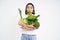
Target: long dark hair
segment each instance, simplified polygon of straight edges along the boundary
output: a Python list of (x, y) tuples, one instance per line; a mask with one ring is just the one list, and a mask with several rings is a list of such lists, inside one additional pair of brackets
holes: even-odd
[(25, 14), (28, 14), (26, 13), (27, 11), (27, 7), (28, 5), (32, 5), (33, 6), (33, 10), (32, 14), (35, 14), (34, 5), (32, 3), (28, 3), (26, 6), (25, 10)]

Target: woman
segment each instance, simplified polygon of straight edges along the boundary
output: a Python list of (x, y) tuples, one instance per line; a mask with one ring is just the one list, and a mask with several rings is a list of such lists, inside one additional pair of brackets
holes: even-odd
[[(22, 25), (22, 33), (21, 40), (36, 40), (36, 31), (37, 31), (35, 27), (32, 25), (34, 24), (30, 25), (26, 25), (21, 19), (18, 23), (21, 27)], [(32, 3), (28, 3), (26, 6), (25, 13), (27, 16), (30, 15), (26, 13), (27, 11), (30, 12), (28, 11), (32, 12), (32, 16), (33, 15), (35, 14), (34, 5)]]

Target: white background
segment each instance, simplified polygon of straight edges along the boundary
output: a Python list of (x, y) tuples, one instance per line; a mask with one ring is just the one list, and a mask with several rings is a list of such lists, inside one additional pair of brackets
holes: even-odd
[[(40, 14), (41, 16), (40, 16), (40, 19), (39, 18), (41, 25), (39, 29), (38, 34), (37, 34), (38, 36), (37, 37), (39, 38), (37, 40), (60, 40), (60, 0), (0, 0), (0, 40), (20, 40), (20, 34), (21, 34), (21, 31), (20, 28), (19, 28), (20, 26), (18, 25), (18, 22), (20, 17), (19, 16), (18, 8), (20, 8), (22, 10), (22, 13), (24, 14), (24, 11), (25, 11), (25, 7), (27, 3), (31, 2), (32, 3), (34, 4), (35, 7), (35, 12), (36, 12), (36, 14)], [(24, 15), (23, 16), (24, 16)]]

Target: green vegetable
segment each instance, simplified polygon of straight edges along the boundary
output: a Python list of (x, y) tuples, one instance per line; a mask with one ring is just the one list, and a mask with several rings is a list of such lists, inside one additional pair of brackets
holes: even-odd
[(41, 15), (33, 16), (35, 15), (30, 15), (26, 18), (29, 20), (33, 20), (33, 21), (39, 17)]
[(39, 22), (36, 21), (34, 24), (34, 26), (38, 29), (40, 25)]
[(22, 18), (21, 10), (18, 8), (20, 15), (21, 20), (22, 19), (25, 24), (29, 25), (34, 24), (33, 26), (37, 28), (35, 29), (38, 29), (40, 25), (40, 23), (39, 23), (37, 18), (41, 15), (33, 16), (35, 15), (31, 15), (33, 14), (29, 11), (30, 12), (26, 12), (28, 15), (28, 17), (24, 18)]
[(21, 10), (18, 8), (20, 15), (21, 20), (22, 18)]
[(23, 22), (28, 25), (30, 22), (25, 18), (23, 18)]

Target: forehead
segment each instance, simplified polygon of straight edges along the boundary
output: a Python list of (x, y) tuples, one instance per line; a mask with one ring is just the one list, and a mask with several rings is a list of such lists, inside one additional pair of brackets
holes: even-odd
[(28, 5), (27, 7), (34, 7), (32, 5)]

